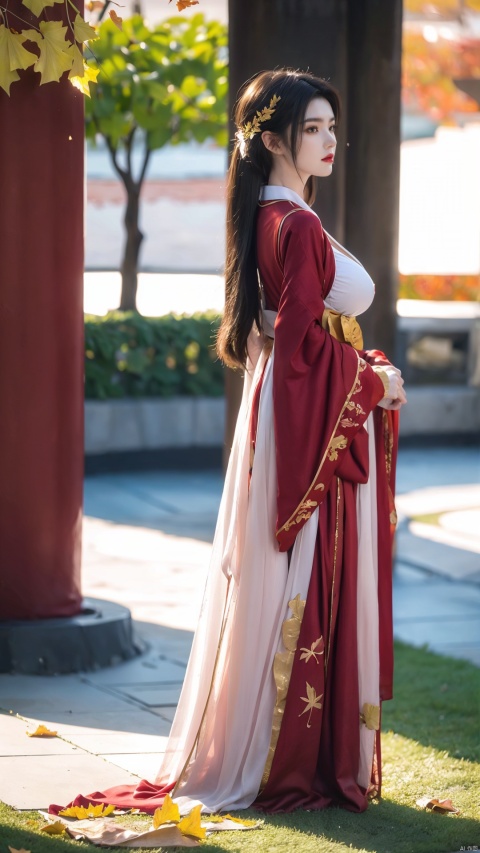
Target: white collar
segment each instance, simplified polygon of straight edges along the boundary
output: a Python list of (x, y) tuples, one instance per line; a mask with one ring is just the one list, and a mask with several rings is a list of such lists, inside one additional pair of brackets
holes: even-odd
[(317, 217), (317, 215), (307, 203), (296, 192), (289, 188), (284, 186), (265, 185), (261, 187), (260, 194), (260, 201), (270, 201), (282, 199), (291, 201), (297, 204)]

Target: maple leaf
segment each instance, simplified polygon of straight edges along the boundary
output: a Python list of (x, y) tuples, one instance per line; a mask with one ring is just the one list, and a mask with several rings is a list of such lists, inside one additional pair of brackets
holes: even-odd
[(305, 708), (298, 716), (300, 717), (309, 710), (309, 717), (307, 723), (307, 728), (311, 728), (311, 714), (313, 709), (322, 710), (322, 705), (320, 700), (323, 698), (323, 694), (317, 695), (314, 687), (312, 687), (307, 681), (306, 686), (307, 697), (301, 697), (301, 700), (307, 703)]
[(180, 815), (178, 805), (173, 802), (169, 794), (166, 794), (164, 801), (161, 807), (156, 809), (153, 816), (153, 828), (156, 829), (166, 823), (179, 823), (180, 819)]
[(0, 27), (0, 87), (10, 96), (10, 85), (20, 79), (16, 69), (23, 69), (28, 67), (36, 61), (37, 57), (24, 48), (23, 49), (24, 34), (15, 34), (2, 24)]
[[(180, 12), (187, 8), (188, 8), (195, 5), (199, 5), (199, 0), (177, 0), (176, 2), (177, 10)], [(169, 0), (170, 3), (173, 0)]]
[(46, 833), (50, 835), (60, 835), (64, 833), (66, 829), (66, 827), (64, 823), (60, 821), (54, 821), (56, 822), (46, 824), (45, 826), (41, 827), (41, 831)]
[(80, 43), (86, 42), (90, 40), (96, 39), (99, 37), (95, 29), (83, 19), (81, 15), (77, 13), (73, 27), (75, 40)]
[(93, 803), (89, 803), (88, 807), (78, 806), (77, 807), (73, 806), (63, 810), (58, 813), (60, 816), (73, 817), (79, 820), (89, 819), (93, 819), (101, 817), (105, 817), (114, 812), (116, 806), (112, 805), (104, 806), (104, 804), (94, 805)]
[(77, 45), (74, 45), (73, 50), (73, 62), (72, 67), (69, 74), (69, 79), (72, 79), (74, 77), (83, 77), (84, 73), (84, 60), (82, 52)]
[(202, 805), (198, 805), (193, 808), (189, 814), (178, 823), (178, 829), (185, 835), (200, 839), (204, 839), (206, 835), (206, 829), (201, 826), (200, 819)]
[(116, 27), (120, 30), (122, 30), (123, 20), (114, 10), (110, 10), (109, 12), (109, 16), (112, 21)]
[(100, 69), (94, 69), (85, 62), (82, 61), (82, 69), (83, 73), (79, 74), (73, 73), (74, 69), (73, 67), (69, 75), (70, 82), (84, 94), (89, 97), (91, 96), (89, 86), (90, 83), (96, 83)]
[[(300, 655), (300, 660), (305, 660), (306, 664), (313, 657), (318, 665), (319, 661), (316, 659), (324, 653), (323, 642), (323, 638), (319, 637), (316, 641), (312, 643), (310, 649), (305, 648), (301, 648), (300, 651), (304, 653)], [(322, 648), (317, 653), (315, 650), (320, 643), (322, 643)]]
[(64, 72), (71, 69), (74, 60), (73, 45), (65, 40), (65, 35), (68, 27), (62, 25), (62, 21), (41, 21), (40, 28), (43, 38), (39, 43), (40, 55), (34, 66), (34, 70), (40, 72), (41, 76), (40, 86), (53, 81), (58, 82)]
[(25, 732), (30, 737), (57, 737), (57, 731), (53, 731), (48, 729), (45, 725), (39, 725), (34, 732)]
[(42, 13), (44, 9), (48, 7), (52, 7), (56, 3), (63, 3), (65, 0), (22, 0), (23, 4), (37, 17)]
[(459, 814), (460, 810), (454, 806), (451, 799), (440, 800), (426, 796), (417, 800), (416, 804), (422, 808), (428, 809), (443, 814), (448, 813)]

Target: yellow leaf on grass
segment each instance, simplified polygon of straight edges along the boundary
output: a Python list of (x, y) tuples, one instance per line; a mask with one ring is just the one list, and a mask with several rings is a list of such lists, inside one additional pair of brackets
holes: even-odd
[[(234, 817), (229, 814), (224, 815), (226, 816), (221, 816), (219, 820), (229, 820), (240, 824), (244, 826), (255, 826), (260, 822), (256, 819), (241, 819)], [(207, 820), (211, 820), (210, 816)]]
[(201, 826), (201, 804), (192, 809), (190, 813), (178, 823), (178, 829), (185, 835), (200, 839), (204, 839), (206, 835), (206, 829)]
[(115, 25), (119, 30), (122, 30), (123, 20), (114, 10), (110, 10), (109, 13), (110, 18)]
[(48, 729), (45, 725), (39, 725), (34, 732), (25, 732), (30, 737), (57, 737), (57, 731), (53, 731)]
[(421, 807), (442, 814), (448, 813), (459, 814), (460, 810), (454, 806), (451, 799), (440, 800), (436, 798), (431, 798), (427, 796), (417, 800), (416, 804)]
[(62, 26), (62, 21), (41, 21), (40, 28), (43, 38), (39, 43), (40, 55), (34, 66), (34, 70), (41, 73), (40, 86), (49, 82), (58, 82), (64, 72), (71, 69), (74, 60), (73, 45), (65, 40), (65, 35), (68, 27)]
[(31, 851), (29, 850), (25, 850), (24, 848), (18, 849), (8, 846), (10, 853), (31, 853)]
[(98, 35), (95, 29), (85, 21), (81, 15), (77, 13), (74, 23), (74, 37), (77, 42), (81, 43), (98, 38)]
[(104, 806), (104, 804), (95, 805), (91, 803), (87, 806), (89, 807), (77, 806), (70, 807), (59, 812), (59, 816), (69, 817), (73, 817), (79, 820), (100, 818), (101, 817), (105, 817), (114, 812), (116, 806), (112, 805)]
[(156, 829), (167, 823), (179, 823), (180, 819), (180, 815), (178, 805), (173, 802), (169, 794), (166, 794), (164, 801), (161, 807), (156, 809), (153, 816), (153, 828)]
[(85, 62), (83, 64), (83, 75), (73, 73), (74, 69), (72, 67), (72, 71), (69, 75), (70, 82), (84, 94), (90, 98), (90, 93), (89, 84), (96, 82), (100, 69), (94, 69)]
[(44, 9), (48, 7), (52, 7), (56, 3), (63, 3), (65, 0), (22, 0), (23, 4), (37, 17), (41, 14)]
[(46, 833), (50, 835), (60, 835), (64, 833), (66, 829), (65, 824), (60, 821), (56, 821), (41, 827), (41, 831)]

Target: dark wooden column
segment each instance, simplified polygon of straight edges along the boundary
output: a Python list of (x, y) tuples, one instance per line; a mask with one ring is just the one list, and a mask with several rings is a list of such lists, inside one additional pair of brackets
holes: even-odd
[[(65, 79), (39, 87), (39, 75), (29, 68), (11, 88), (11, 98), (0, 90), (0, 259), (0, 404), (0, 620), (35, 619), (76, 614), (81, 608), (80, 577), (83, 462), (83, 250), (84, 143), (83, 96)], [(10, 10), (25, 19), (29, 13), (19, 0), (10, 0)]]
[(395, 355), (396, 304), (398, 284), (398, 246), (401, 86), (402, 0), (350, 0), (348, 8), (348, 148), (346, 168), (345, 244), (362, 262), (377, 285), (374, 306), (360, 319), (366, 345), (384, 350), (392, 360)]

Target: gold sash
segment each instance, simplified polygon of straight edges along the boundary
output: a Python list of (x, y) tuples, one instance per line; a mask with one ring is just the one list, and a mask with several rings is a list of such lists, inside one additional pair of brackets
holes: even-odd
[(342, 342), (351, 344), (355, 349), (359, 350), (363, 349), (363, 337), (361, 329), (355, 317), (342, 314), (329, 308), (325, 308), (322, 318), (322, 327), (326, 330), (336, 339)]

